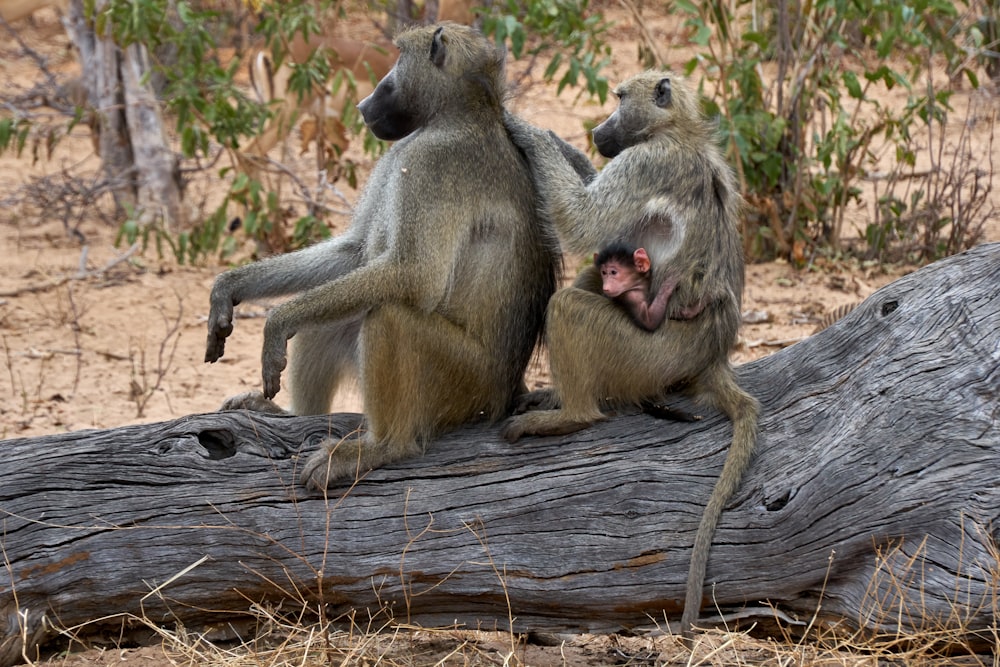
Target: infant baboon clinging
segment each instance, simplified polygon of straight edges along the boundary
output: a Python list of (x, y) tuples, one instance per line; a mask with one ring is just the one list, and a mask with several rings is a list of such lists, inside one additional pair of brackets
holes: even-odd
[[(522, 404), (545, 408), (515, 416), (503, 428), (512, 442), (522, 436), (571, 433), (606, 417), (601, 409), (607, 405), (639, 405), (662, 398), (669, 387), (681, 385), (698, 399), (719, 409), (733, 421), (733, 440), (722, 471), (704, 511), (694, 542), (681, 627), (687, 635), (700, 610), (707, 559), (715, 527), (725, 504), (737, 488), (756, 442), (758, 402), (737, 385), (728, 355), (737, 337), (744, 270), (738, 227), (739, 195), (733, 175), (716, 144), (711, 126), (701, 114), (697, 95), (681, 78), (669, 73), (646, 72), (623, 82), (616, 90), (619, 108), (592, 133), (596, 147), (610, 161), (597, 176), (584, 183), (552, 137), (509, 115), (505, 120), (513, 139), (527, 153), (544, 215), (553, 221), (561, 239), (576, 253), (590, 252), (616, 238), (646, 249), (652, 263), (651, 290), (658, 291), (667, 279), (678, 279), (667, 308), (667, 319), (652, 333), (636, 327), (625, 312), (601, 294), (601, 276), (595, 266), (583, 270), (572, 287), (558, 291), (549, 302), (546, 331), (554, 389), (528, 395)], [(677, 316), (700, 309), (690, 320)]]
[(286, 360), (286, 342), (293, 337), (289, 383), (293, 414), (326, 413), (338, 384), (352, 371), (358, 371), (367, 425), (361, 438), (341, 443), (327, 442), (304, 463), (302, 482), (316, 488), (418, 452), (426, 440), (458, 424), (481, 418), (496, 420), (506, 415), (523, 384), (523, 373), (541, 329), (546, 302), (554, 290), (558, 249), (537, 218), (529, 168), (503, 128), (504, 54), (473, 29), (451, 23), (404, 31), (395, 41), (401, 52), (397, 64), (358, 107), (375, 136), (396, 142), (376, 164), (346, 233), (313, 247), (228, 271), (218, 277), (212, 291), (206, 361), (219, 360), (233, 325), (233, 306), (246, 299), (297, 293), (297, 297), (273, 309), (266, 323), (262, 357), (264, 392), (231, 399), (227, 406), (271, 410)]
[[(667, 304), (679, 279), (672, 275), (664, 279), (657, 292), (653, 293), (651, 287), (651, 262), (645, 248), (636, 248), (620, 242), (607, 245), (594, 255), (593, 264), (601, 274), (603, 294), (620, 304), (642, 328), (651, 331), (659, 327), (666, 316)], [(675, 314), (675, 319), (690, 319), (698, 315), (703, 308), (698, 304)]]

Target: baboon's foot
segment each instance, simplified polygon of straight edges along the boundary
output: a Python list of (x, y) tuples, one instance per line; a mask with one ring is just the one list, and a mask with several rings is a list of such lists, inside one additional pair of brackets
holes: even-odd
[(340, 439), (329, 438), (321, 442), (318, 450), (309, 455), (301, 469), (300, 476), (300, 484), (318, 491), (322, 491), (339, 481), (355, 481), (373, 469), (394, 461), (419, 454), (419, 447), (415, 444), (408, 446), (377, 445), (370, 442), (363, 436), (352, 433)]
[(308, 456), (300, 471), (300, 483), (304, 486), (321, 492), (338, 480), (358, 477), (366, 471), (361, 469), (361, 439), (355, 435), (349, 435), (340, 440), (329, 438), (322, 441), (317, 450)]
[(507, 420), (501, 430), (501, 435), (512, 444), (524, 436), (532, 435), (541, 436), (563, 435), (576, 432), (588, 427), (597, 422), (606, 419), (605, 415), (599, 413), (593, 417), (585, 418), (570, 417), (564, 410), (542, 410), (514, 416)]
[(651, 401), (644, 401), (641, 406), (643, 412), (658, 419), (665, 420), (687, 422), (693, 422), (702, 420), (702, 416), (677, 408), (670, 407)]
[(522, 414), (529, 411), (536, 410), (557, 410), (560, 406), (560, 402), (558, 397), (552, 389), (542, 389), (524, 393), (515, 398), (513, 410), (513, 414)]
[(263, 393), (256, 391), (251, 391), (227, 398), (220, 407), (220, 411), (241, 410), (247, 410), (270, 414), (289, 414), (271, 400), (264, 397)]

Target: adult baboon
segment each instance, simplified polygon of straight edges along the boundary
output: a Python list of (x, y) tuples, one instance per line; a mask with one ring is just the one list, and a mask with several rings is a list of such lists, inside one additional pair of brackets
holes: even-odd
[(266, 320), (262, 358), (264, 391), (231, 400), (227, 406), (271, 409), (286, 360), (286, 342), (294, 336), (289, 381), (293, 414), (327, 413), (334, 390), (349, 371), (358, 370), (367, 424), (362, 437), (341, 443), (327, 442), (305, 462), (301, 482), (316, 488), (418, 452), (426, 440), (456, 425), (480, 418), (495, 420), (507, 415), (523, 383), (523, 373), (541, 329), (546, 303), (554, 290), (558, 248), (538, 219), (528, 167), (503, 126), (504, 54), (473, 29), (455, 24), (414, 28), (398, 36), (399, 61), (358, 108), (375, 136), (396, 142), (376, 164), (346, 233), (316, 246), (228, 271), (218, 277), (212, 291), (206, 361), (222, 357), (225, 338), (232, 332), (233, 305), (252, 298), (297, 293), (297, 297), (275, 308)]
[[(728, 357), (739, 329), (744, 267), (737, 223), (741, 203), (733, 174), (716, 145), (711, 126), (700, 112), (697, 95), (681, 78), (669, 73), (645, 72), (624, 82), (614, 91), (620, 101), (617, 110), (592, 133), (600, 154), (614, 159), (591, 181), (583, 183), (551, 136), (509, 116), (506, 122), (514, 140), (528, 155), (544, 214), (552, 220), (562, 240), (576, 253), (590, 252), (617, 238), (647, 250), (652, 263), (651, 290), (658, 292), (666, 279), (679, 279), (667, 305), (668, 318), (653, 332), (636, 327), (626, 312), (601, 294), (601, 275), (593, 266), (583, 271), (572, 286), (556, 293), (549, 303), (546, 331), (554, 389), (528, 396), (524, 404), (547, 408), (512, 417), (503, 430), (512, 442), (522, 436), (571, 433), (606, 417), (601, 410), (607, 405), (639, 405), (662, 398), (669, 388), (680, 385), (701, 401), (717, 407), (733, 421), (734, 437), (723, 470), (707, 504), (694, 542), (681, 627), (687, 635), (701, 607), (703, 582), (712, 535), (724, 505), (737, 488), (755, 446), (758, 402), (738, 386)], [(683, 313), (698, 313), (685, 320)]]

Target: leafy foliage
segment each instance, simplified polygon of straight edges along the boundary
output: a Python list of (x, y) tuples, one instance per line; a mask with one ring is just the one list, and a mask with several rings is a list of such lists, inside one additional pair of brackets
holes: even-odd
[[(977, 88), (981, 70), (994, 79), (1000, 76), (998, 15), (1000, 0), (973, 0), (961, 6), (945, 0), (812, 0), (805, 2), (738, 0), (677, 0), (673, 5), (684, 17), (696, 55), (684, 65), (687, 75), (700, 77), (708, 113), (719, 118), (721, 137), (737, 171), (749, 206), (745, 238), (750, 259), (784, 256), (801, 263), (814, 252), (837, 252), (844, 237), (845, 213), (859, 205), (875, 185), (874, 217), (859, 230), (871, 258), (890, 259), (902, 248), (909, 259), (930, 259), (969, 247), (980, 233), (993, 171), (970, 159), (976, 151), (965, 142), (953, 151), (938, 141), (953, 116), (953, 92), (961, 80)], [(228, 258), (238, 245), (233, 228), (270, 252), (292, 249), (328, 235), (328, 210), (295, 179), (296, 202), (289, 197), (288, 172), (272, 170), (266, 183), (249, 176), (239, 149), (260, 132), (273, 110), (249, 96), (234, 81), (243, 63), (219, 58), (218, 38), (230, 17), (194, 0), (108, 0), (97, 13), (93, 0), (86, 0), (98, 34), (111, 34), (122, 47), (138, 42), (160, 57), (154, 73), (164, 81), (160, 97), (175, 124), (182, 156), (197, 164), (208, 164), (229, 186), (224, 200), (191, 229), (172, 235), (141, 227), (132, 213), (120, 232), (128, 240), (144, 239), (185, 262), (216, 254)], [(555, 81), (559, 92), (574, 86), (603, 102), (610, 88), (603, 72), (611, 57), (606, 38), (611, 25), (586, 0), (504, 0), (476, 8), (484, 32), (509, 48), (513, 58), (543, 59), (545, 80)], [(259, 32), (278, 65), (287, 59), (291, 40), (321, 32), (324, 17), (343, 15), (344, 5), (334, 0), (278, 0), (253, 5)], [(318, 51), (302, 63), (291, 63), (290, 94), (301, 96), (318, 86), (334, 91), (356, 87), (352, 74), (332, 69), (324, 53)], [(0, 150), (23, 150), (33, 133), (31, 117), (0, 118)], [(366, 132), (353, 104), (348, 103), (341, 118), (347, 129), (364, 137), (364, 150), (377, 156), (386, 146)], [(31, 146), (51, 148), (62, 133), (49, 130)], [(932, 85), (931, 70), (947, 73), (947, 85)], [(392, 14), (401, 3), (378, 0), (374, 3)], [(882, 103), (890, 94), (907, 99), (904, 106)], [(352, 164), (341, 164), (349, 183), (354, 184)], [(402, 20), (417, 20), (413, 3)], [(317, 162), (318, 182), (326, 163), (321, 156)], [(638, 21), (639, 7), (623, 0)], [(923, 167), (930, 149), (933, 169)]]
[(0, 151), (13, 149), (18, 155), (22, 152), (26, 144), (30, 129), (30, 123), (22, 118), (0, 118)]
[(517, 59), (526, 54), (535, 57), (544, 52), (551, 52), (551, 58), (544, 72), (545, 81), (554, 81), (558, 75), (557, 94), (565, 88), (578, 86), (581, 78), (588, 94), (598, 98), (602, 104), (606, 99), (609, 89), (608, 81), (601, 71), (610, 61), (610, 48), (603, 39), (610, 26), (599, 12), (589, 12), (588, 0), (543, 0), (539, 2), (525, 2), (521, 0), (506, 0), (505, 4), (496, 4), (483, 19), (483, 32), (494, 37), (498, 44), (509, 43), (512, 55)]
[[(912, 83), (929, 74), (932, 61), (945, 60), (951, 80), (964, 75), (973, 87), (979, 85), (977, 76), (956, 36), (969, 27), (950, 0), (918, 0), (902, 3), (879, 0), (817, 0), (799, 5), (780, 0), (763, 6), (751, 0), (697, 2), (678, 0), (677, 5), (685, 14), (698, 54), (686, 64), (686, 73), (701, 72), (703, 89), (708, 96), (708, 112), (720, 118), (722, 134), (752, 208), (747, 229), (748, 254), (752, 259), (785, 256), (801, 263), (810, 247), (839, 248), (847, 207), (859, 202), (866, 168), (877, 160), (874, 143), (896, 146), (896, 166), (913, 170), (915, 134), (922, 130), (940, 132), (949, 114), (949, 91), (918, 90)], [(904, 207), (898, 202), (883, 209), (890, 226), (866, 231), (871, 254), (881, 256)], [(909, 102), (903, 111), (886, 106), (874, 92), (905, 89)], [(962, 239), (946, 252), (958, 251), (971, 240)]]
[[(279, 189), (269, 189), (240, 169), (240, 147), (260, 132), (271, 113), (266, 105), (248, 96), (235, 80), (243, 64), (237, 57), (224, 66), (219, 60), (216, 33), (222, 20), (218, 12), (198, 8), (184, 0), (172, 4), (162, 0), (110, 0), (95, 18), (98, 33), (108, 29), (122, 47), (138, 41), (155, 53), (169, 45), (170, 59), (156, 63), (156, 70), (166, 81), (162, 96), (167, 110), (174, 119), (184, 158), (211, 159), (214, 145), (229, 153), (231, 166), (219, 170), (219, 176), (230, 179), (227, 195), (213, 212), (189, 230), (155, 239), (158, 250), (168, 247), (179, 262), (194, 261), (219, 251), (225, 258), (238, 246), (229, 232), (235, 211), (242, 215), (242, 232), (270, 251), (292, 249), (329, 233), (325, 225), (310, 212), (294, 223), (298, 233), (290, 234), (283, 232), (288, 211), (279, 204)], [(275, 18), (269, 5), (262, 8), (261, 29), (265, 31), (279, 61), (287, 55), (287, 41), (273, 36), (280, 31), (289, 36), (299, 30), (305, 35), (319, 31), (316, 4), (300, 0), (281, 4), (281, 19)], [(329, 76), (329, 66), (319, 53), (305, 63), (294, 65), (293, 90), (299, 95), (313, 85), (323, 85)], [(152, 232), (164, 236), (162, 231), (139, 229), (133, 220), (127, 220), (120, 235), (131, 242)]]

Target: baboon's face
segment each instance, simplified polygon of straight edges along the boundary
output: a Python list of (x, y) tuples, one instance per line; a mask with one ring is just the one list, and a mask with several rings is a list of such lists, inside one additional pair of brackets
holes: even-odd
[(420, 125), (419, 119), (412, 106), (408, 104), (404, 97), (400, 79), (400, 64), (398, 64), (381, 80), (372, 93), (358, 104), (358, 108), (369, 130), (380, 140), (395, 141), (403, 138), (415, 131)]
[(654, 75), (647, 73), (631, 78), (619, 85), (613, 93), (619, 98), (619, 105), (609, 118), (593, 130), (594, 143), (601, 155), (607, 158), (613, 158), (626, 149), (648, 139), (656, 125), (662, 121), (672, 110), (673, 100), (671, 77), (666, 75)]
[(486, 104), (499, 106), (499, 92), (503, 79), (503, 54), (478, 32), (468, 27), (446, 23), (436, 26), (422, 26), (401, 33), (396, 40), (400, 54), (395, 66), (358, 106), (367, 126), (380, 139), (392, 141), (402, 139), (440, 115), (440, 111), (445, 108), (460, 109)]
[(427, 89), (441, 86), (441, 82), (434, 80), (431, 70), (439, 69), (427, 58), (431, 47), (431, 37), (426, 28), (409, 30), (397, 37), (396, 44), (400, 51), (396, 64), (377, 85), (373, 92), (358, 104), (358, 108), (369, 130), (381, 140), (392, 141), (400, 140), (417, 130), (424, 124)]

